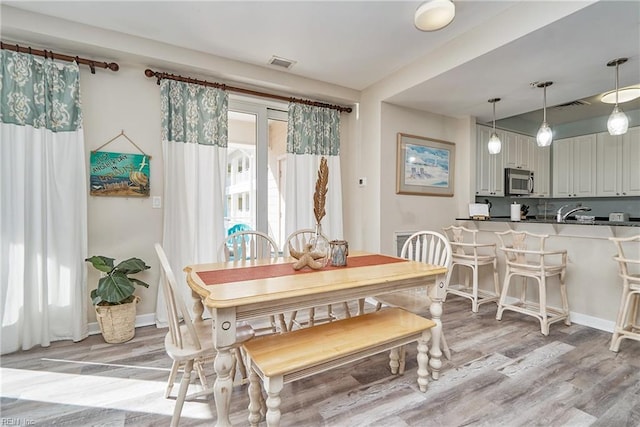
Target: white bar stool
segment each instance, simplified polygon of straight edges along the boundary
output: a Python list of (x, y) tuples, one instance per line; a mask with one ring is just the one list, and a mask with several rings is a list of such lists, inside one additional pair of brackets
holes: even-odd
[[(613, 259), (617, 261), (619, 274), (623, 281), (623, 288), (621, 301), (613, 334), (610, 347), (611, 351), (618, 352), (622, 339), (631, 339), (640, 341), (640, 325), (638, 321), (639, 308), (640, 304), (640, 235), (624, 238), (616, 238), (614, 237), (608, 238), (616, 244), (617, 252)], [(631, 257), (624, 252), (633, 254), (635, 258), (629, 258)]]
[[(489, 302), (498, 302), (500, 295), (499, 281), (497, 265), (496, 244), (483, 244), (477, 243), (477, 236), (478, 230), (473, 230), (460, 226), (451, 226), (442, 228), (452, 247), (452, 259), (451, 272), (458, 266), (458, 275), (464, 270), (464, 283), (450, 284), (447, 290), (447, 294), (453, 294), (472, 300), (472, 312), (478, 312), (479, 305)], [(479, 269), (486, 266), (492, 269), (494, 285), (494, 291), (479, 289)], [(469, 284), (469, 270), (471, 270), (472, 280)]]
[[(549, 332), (549, 325), (556, 322), (563, 321), (568, 327), (571, 323), (569, 317), (569, 310), (565, 280), (567, 257), (567, 250), (553, 251), (546, 251), (544, 248), (547, 235), (539, 235), (523, 231), (518, 232), (511, 230), (496, 233), (502, 245), (499, 249), (505, 253), (506, 269), (503, 287), (498, 306), (496, 319), (500, 321), (504, 310), (511, 310), (535, 317), (540, 321), (542, 334), (546, 336)], [(558, 308), (547, 306), (547, 279), (558, 276), (562, 307)], [(514, 303), (506, 303), (512, 276), (518, 276), (523, 277), (520, 298)], [(527, 278), (535, 279), (538, 283), (539, 291), (539, 302), (537, 303), (526, 300)]]

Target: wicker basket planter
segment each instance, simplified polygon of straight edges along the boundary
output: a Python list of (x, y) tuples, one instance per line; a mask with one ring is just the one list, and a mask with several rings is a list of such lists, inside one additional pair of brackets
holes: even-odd
[(116, 305), (99, 305), (95, 306), (97, 321), (100, 327), (101, 332), (104, 339), (107, 343), (122, 343), (131, 340), (135, 335), (136, 304), (139, 302), (140, 298), (135, 296), (133, 302)]

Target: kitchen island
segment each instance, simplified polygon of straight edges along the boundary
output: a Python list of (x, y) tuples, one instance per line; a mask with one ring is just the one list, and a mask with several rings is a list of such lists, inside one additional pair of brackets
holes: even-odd
[[(508, 217), (498, 217), (483, 221), (466, 218), (456, 218), (457, 223), (468, 228), (479, 230), (478, 241), (484, 243), (496, 243), (499, 248), (500, 243), (495, 233), (510, 229), (548, 235), (546, 249), (553, 250), (567, 249), (568, 259), (566, 281), (572, 322), (611, 332), (613, 330), (622, 292), (622, 282), (619, 276), (617, 263), (612, 259), (616, 250), (609, 237), (627, 237), (640, 234), (640, 221), (612, 222), (597, 218), (591, 223), (583, 223), (573, 220), (560, 223), (550, 219), (537, 219), (533, 218), (520, 221), (511, 221)], [(504, 279), (504, 254), (498, 250), (498, 267), (501, 284)], [(552, 291), (548, 297), (548, 303), (553, 306), (560, 307), (560, 295)], [(480, 278), (481, 287), (488, 290), (492, 280), (487, 275)], [(537, 295), (537, 286), (530, 285), (531, 296)], [(508, 318), (510, 313), (506, 312), (503, 318)], [(532, 328), (536, 326), (532, 319)], [(487, 309), (493, 306), (485, 305)]]

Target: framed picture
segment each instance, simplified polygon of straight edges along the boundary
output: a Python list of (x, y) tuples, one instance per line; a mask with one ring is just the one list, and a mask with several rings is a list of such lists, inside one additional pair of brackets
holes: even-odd
[(92, 151), (90, 157), (90, 195), (95, 196), (138, 197), (149, 197), (150, 192), (149, 181), (150, 174), (149, 167), (149, 157), (145, 154), (139, 154), (121, 153), (98, 151)]
[(397, 133), (397, 171), (396, 194), (426, 195), (452, 197), (454, 193), (455, 144), (450, 142), (407, 134)]

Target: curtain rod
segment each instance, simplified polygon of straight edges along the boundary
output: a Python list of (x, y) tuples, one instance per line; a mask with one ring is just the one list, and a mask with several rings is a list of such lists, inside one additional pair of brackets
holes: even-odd
[(0, 41), (0, 49), (12, 50), (17, 52), (40, 56), (51, 59), (56, 59), (71, 62), (75, 62), (89, 66), (92, 74), (95, 74), (95, 67), (109, 69), (115, 72), (119, 70), (119, 64), (112, 62), (111, 63), (96, 61), (76, 56), (75, 57), (67, 55), (52, 52), (52, 51), (33, 49), (30, 47), (24, 47), (17, 44), (10, 44)]
[(334, 109), (343, 112), (352, 113), (352, 108), (325, 103), (302, 99), (266, 93), (243, 88), (235, 87), (219, 83), (202, 80), (161, 72), (157, 72), (150, 69), (145, 69), (145, 75), (150, 78), (156, 77), (158, 85), (162, 79), (168, 79), (205, 86), (218, 88), (223, 90), (251, 95), (284, 101), (293, 102), (320, 107)]

